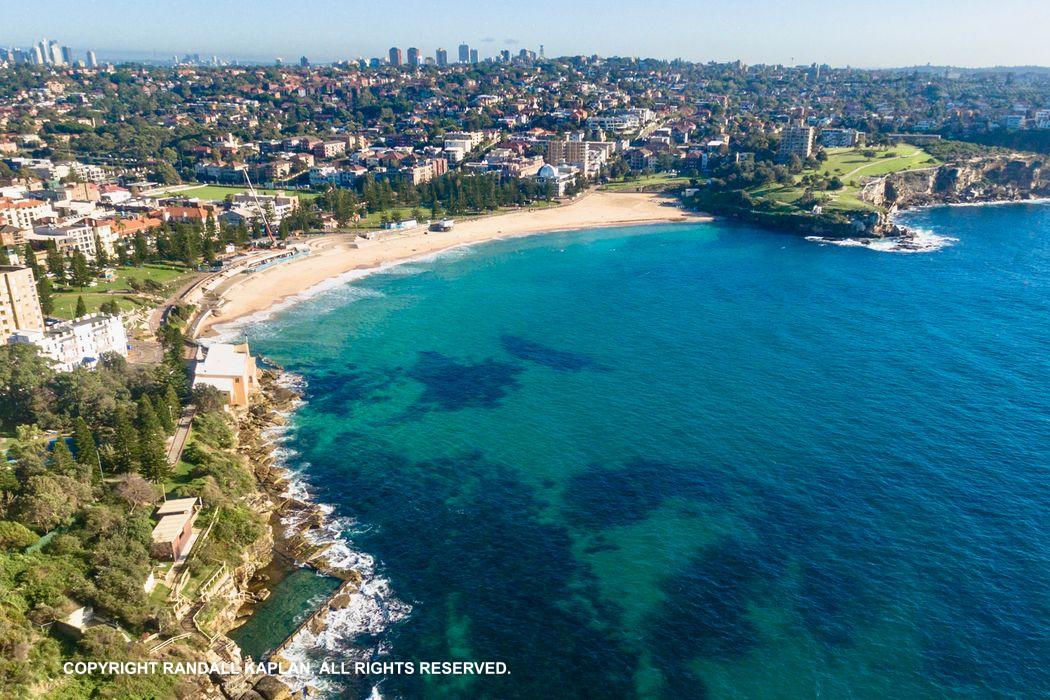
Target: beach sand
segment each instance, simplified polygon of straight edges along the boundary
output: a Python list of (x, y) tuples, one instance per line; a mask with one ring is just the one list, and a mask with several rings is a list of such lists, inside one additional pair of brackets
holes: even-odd
[(638, 193), (591, 192), (570, 203), (548, 209), (506, 213), (457, 222), (453, 230), (448, 232), (428, 232), (423, 227), (403, 232), (381, 232), (372, 240), (365, 240), (352, 234), (334, 234), (313, 238), (308, 241), (313, 251), (309, 257), (273, 267), (250, 275), (238, 275), (231, 284), (218, 291), (222, 301), (214, 313), (200, 324), (197, 336), (207, 336), (216, 332), (211, 328), (267, 309), (286, 298), (303, 292), (331, 278), (354, 271), (362, 271), (435, 253), (452, 248), (491, 240), (549, 232), (620, 225), (711, 220), (685, 212), (672, 201), (654, 194)]

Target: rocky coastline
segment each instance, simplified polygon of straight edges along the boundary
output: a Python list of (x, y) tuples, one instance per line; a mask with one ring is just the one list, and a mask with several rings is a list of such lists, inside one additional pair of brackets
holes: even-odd
[[(253, 510), (266, 516), (267, 526), (264, 533), (243, 553), (242, 562), (233, 573), (226, 606), (210, 624), (219, 644), (228, 652), (214, 661), (232, 661), (241, 666), (248, 661), (227, 633), (245, 622), (285, 576), (300, 567), (309, 567), (320, 573), (337, 578), (343, 582), (332, 596), (306, 619), (300, 627), (316, 634), (324, 628), (328, 614), (350, 605), (350, 596), (359, 589), (363, 578), (357, 570), (332, 561), (328, 554), (332, 544), (317, 536), (330, 526), (327, 512), (318, 504), (293, 496), (289, 474), (277, 457), (274, 435), (283, 429), (290, 413), (301, 403), (300, 393), (286, 383), (280, 368), (261, 371), (260, 388), (250, 409), (237, 417), (237, 453), (245, 459), (255, 479), (257, 490), (250, 498)], [(279, 699), (305, 697), (309, 690), (293, 691), (278, 675), (243, 673), (209, 676), (212, 691), (206, 695), (234, 700)], [(288, 662), (275, 652), (266, 661), (284, 666)], [(257, 664), (264, 659), (250, 659)]]
[(1018, 153), (985, 157), (928, 168), (895, 172), (865, 182), (859, 194), (861, 200), (875, 207), (874, 211), (853, 212), (823, 211), (818, 207), (812, 212), (792, 214), (772, 214), (758, 211), (746, 212), (738, 218), (797, 232), (816, 242), (844, 245), (870, 246), (892, 252), (919, 252), (941, 248), (943, 239), (900, 223), (898, 217), (903, 212), (924, 207), (950, 205), (971, 205), (1029, 201), (1050, 197), (1050, 173), (1044, 169), (1042, 159), (1038, 156)]

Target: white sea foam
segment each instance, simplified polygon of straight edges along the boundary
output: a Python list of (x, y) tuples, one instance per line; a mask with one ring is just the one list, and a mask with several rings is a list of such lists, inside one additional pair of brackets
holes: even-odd
[[(262, 310), (224, 322), (216, 322), (211, 329), (215, 335), (201, 342), (206, 345), (212, 342), (227, 342), (244, 337), (244, 328), (261, 325), (283, 311), (293, 306), (337, 290), (343, 290), (343, 294), (333, 295), (329, 308), (335, 308), (362, 298), (381, 296), (381, 292), (350, 285), (350, 283), (376, 274), (410, 275), (422, 273), (426, 269), (417, 265), (439, 259), (458, 258), (469, 255), (468, 249), (475, 243), (466, 243), (442, 250), (386, 263), (367, 269), (349, 271), (330, 277), (295, 294), (286, 297)], [(318, 311), (328, 310), (322, 306)]]
[(1038, 204), (1043, 205), (1050, 204), (1050, 198), (1042, 197), (1037, 198), (1010, 200), (997, 200), (980, 202), (963, 202), (949, 203), (945, 205), (931, 205), (922, 208), (934, 208), (938, 206), (965, 207), (1005, 206), (1019, 204)]
[[(818, 236), (807, 236), (806, 240), (824, 245), (833, 245), (845, 247), (863, 247), (880, 252), (911, 253), (934, 252), (958, 242), (957, 238), (940, 234), (910, 225), (905, 220), (899, 224), (908, 230), (909, 235), (897, 237), (875, 238), (830, 238)], [(947, 203), (916, 206), (899, 213), (895, 220), (902, 216), (906, 217), (908, 212), (942, 207), (976, 207), (1005, 206), (1023, 204), (1050, 205), (1050, 198), (1031, 198), (1033, 199)]]
[[(331, 611), (326, 618), (324, 627), (315, 633), (305, 628), (289, 641), (283, 652), (284, 659), (294, 663), (298, 669), (319, 668), (319, 662), (328, 659), (338, 664), (369, 660), (390, 650), (375, 638), (393, 624), (405, 618), (411, 612), (411, 607), (400, 601), (393, 595), (388, 582), (382, 578), (374, 577), (365, 581), (359, 590), (350, 595), (346, 607)], [(282, 674), (282, 678), (294, 690), (299, 690), (312, 685), (323, 692), (335, 689), (331, 679), (314, 673)]]
[[(335, 516), (333, 506), (321, 503), (316, 505), (324, 516), (321, 526), (308, 530), (303, 537), (313, 545), (327, 546), (323, 559), (334, 568), (355, 570), (361, 575), (362, 585), (350, 596), (348, 605), (327, 615), (323, 629), (316, 633), (305, 628), (289, 640), (281, 655), (290, 662), (314, 662), (310, 664), (296, 664), (297, 668), (319, 669), (319, 661), (329, 658), (336, 663), (370, 659), (389, 650), (379, 637), (387, 629), (410, 613), (412, 607), (395, 597), (388, 581), (377, 573), (375, 560), (371, 555), (355, 548), (352, 534), (365, 531), (351, 518)], [(291, 411), (285, 423), (268, 428), (263, 434), (278, 467), (282, 469), (287, 481), (282, 496), (308, 503), (317, 503), (305, 475), (310, 464), (299, 460), (300, 454), (288, 445), (296, 427)], [(326, 695), (337, 693), (338, 689), (332, 678), (313, 673), (283, 674), (282, 679), (295, 691), (311, 686)], [(307, 518), (307, 513), (296, 512), (282, 518), (281, 523), (287, 533), (301, 532)], [(307, 382), (295, 373), (282, 372), (278, 383), (301, 393)], [(293, 411), (305, 404), (305, 400), (298, 399), (293, 406)], [(373, 688), (373, 697), (379, 697), (378, 688)]]
[(933, 233), (932, 231), (911, 227), (909, 236), (877, 238), (832, 238), (817, 236), (806, 236), (805, 240), (826, 245), (834, 245), (844, 247), (861, 247), (880, 252), (903, 253), (921, 253), (938, 251), (957, 242), (957, 238)]

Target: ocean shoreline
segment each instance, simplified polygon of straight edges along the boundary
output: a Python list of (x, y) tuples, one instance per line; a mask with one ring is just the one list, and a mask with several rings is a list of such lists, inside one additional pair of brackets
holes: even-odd
[(900, 221), (899, 217), (915, 212), (943, 207), (970, 207), (1003, 206), (1021, 204), (1043, 204), (1050, 203), (1050, 197), (1040, 196), (1023, 198), (984, 199), (969, 201), (953, 201), (927, 202), (896, 208), (886, 214), (886, 220), (892, 228), (893, 233), (876, 235), (862, 235), (847, 237), (817, 236), (813, 235), (805, 236), (805, 240), (826, 245), (834, 245), (844, 247), (863, 247), (881, 252), (912, 253), (933, 252), (959, 241), (954, 237), (936, 234)]
[[(227, 636), (254, 616), (284, 578), (301, 568), (342, 581), (334, 591), (312, 609), (297, 629), (261, 659), (277, 663), (283, 669), (293, 669), (293, 662), (328, 636), (338, 638), (362, 631), (374, 631), (407, 615), (411, 608), (393, 597), (385, 580), (377, 574), (374, 560), (366, 553), (358, 551), (344, 534), (350, 523), (343, 517), (334, 515), (334, 507), (317, 501), (304, 478), (287, 462), (292, 453), (281, 446), (290, 428), (289, 419), (305, 403), (302, 379), (278, 366), (266, 370), (255, 410), (241, 417), (238, 426), (238, 452), (252, 463), (257, 491), (269, 510), (266, 539), (270, 540), (268, 563), (258, 567), (242, 589), (241, 601), (230, 625), (222, 633)], [(326, 682), (320, 677), (300, 675), (296, 672), (275, 674), (294, 693), (323, 688)], [(377, 621), (375, 611), (382, 608), (387, 617)], [(338, 627), (341, 635), (330, 634), (332, 627)], [(230, 639), (243, 656), (240, 645)]]
[[(894, 215), (931, 208), (946, 206), (976, 206), (1042, 203), (1050, 202), (1049, 198), (1033, 198), (1022, 200), (996, 200), (985, 202), (932, 203), (910, 207), (897, 211)], [(278, 368), (282, 380), (292, 386), (298, 397), (288, 409), (282, 412), (282, 416), (285, 421), (303, 406), (302, 394), (304, 390), (301, 378)], [(393, 262), (375, 269), (350, 271), (355, 279), (400, 265), (424, 259), (431, 259), (447, 251), (447, 249), (412, 258)], [(316, 686), (318, 679), (292, 678), (280, 677), (295, 690), (303, 690), (312, 685)], [(276, 465), (270, 467), (271, 470), (281, 470), (285, 484), (294, 481), (299, 474), (275, 458)], [(227, 324), (216, 325), (215, 331), (228, 332), (254, 319), (260, 320), (259, 316), (239, 318)], [(308, 647), (326, 634), (323, 629), (314, 628), (310, 631), (310, 637), (302, 639), (299, 645), (301, 651), (304, 644)], [(316, 502), (308, 496), (297, 500), (306, 507), (301, 512), (316, 512), (324, 509), (324, 505)], [(336, 526), (330, 510), (317, 521), (317, 527), (322, 531)], [(274, 529), (274, 541), (278, 540), (278, 528), (286, 528), (290, 525), (280, 518), (269, 521)], [(285, 299), (288, 303), (280, 308), (285, 308), (307, 299), (311, 295), (303, 296), (313, 288), (308, 288), (291, 300)], [(289, 490), (276, 489), (268, 493), (275, 499), (288, 497)], [(271, 450), (275, 453), (280, 450), (281, 442), (279, 438), (268, 443)], [(264, 582), (263, 586), (272, 587), (278, 580)], [(267, 311), (270, 316), (280, 310), (271, 307)], [(348, 281), (351, 277), (337, 276), (339, 282)], [(248, 617), (239, 617), (240, 624)], [(255, 609), (249, 609), (248, 614), (252, 614)], [(264, 483), (260, 481), (260, 488), (264, 488)], [(315, 293), (326, 291), (322, 289)], [(471, 243), (458, 247), (475, 244)]]
[[(340, 284), (404, 264), (421, 261), (452, 250), (498, 240), (604, 228), (713, 221), (713, 216), (685, 211), (677, 203), (658, 193), (613, 193), (587, 192), (572, 202), (545, 210), (502, 213), (470, 219), (458, 224), (450, 234), (415, 231), (409, 235), (387, 234), (387, 238), (369, 239), (346, 233), (329, 234), (309, 241), (313, 251), (310, 256), (243, 277), (219, 294), (221, 304), (197, 328), (197, 338), (214, 339), (247, 322), (263, 320), (274, 313)], [(493, 231), (493, 223), (501, 226)]]

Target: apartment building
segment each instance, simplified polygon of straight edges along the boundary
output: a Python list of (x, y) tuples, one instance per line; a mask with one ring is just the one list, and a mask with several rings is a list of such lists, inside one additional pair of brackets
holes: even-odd
[(93, 367), (103, 353), (114, 353), (127, 357), (127, 336), (119, 316), (95, 313), (70, 321), (59, 323), (42, 330), (17, 330), (8, 339), (8, 343), (26, 343), (36, 345), (41, 354), (51, 359), (57, 371), (70, 371), (81, 366)]
[(780, 162), (788, 162), (793, 155), (804, 160), (812, 155), (815, 131), (813, 127), (807, 126), (792, 126), (784, 129), (781, 135), (781, 140), (776, 159)]
[(13, 199), (0, 197), (0, 224), (9, 225), (21, 229), (31, 229), (35, 220), (56, 215), (49, 202), (35, 199)]
[(32, 269), (27, 267), (0, 266), (0, 342), (7, 342), (11, 335), (18, 331), (42, 331), (44, 323)]
[(335, 140), (331, 141), (325, 141), (315, 145), (312, 150), (313, 155), (318, 158), (333, 158), (345, 153), (347, 145), (346, 140)]
[(825, 147), (853, 147), (864, 144), (864, 134), (855, 129), (843, 128), (823, 128), (819, 135), (819, 143)]
[(116, 253), (114, 244), (119, 237), (107, 222), (93, 225), (92, 220), (85, 219), (65, 224), (47, 224), (34, 227), (33, 231), (26, 234), (26, 239), (32, 243), (36, 243), (33, 248), (39, 249), (53, 241), (60, 252), (66, 255), (71, 255), (76, 251), (81, 252), (89, 262), (93, 262), (98, 254), (97, 243), (101, 244), (105, 253), (111, 256)]
[(588, 177), (594, 177), (607, 162), (609, 157), (615, 150), (615, 143), (607, 141), (587, 141), (571, 138), (553, 139), (548, 141), (546, 159), (547, 163), (557, 165), (565, 163), (573, 165), (580, 169)]

